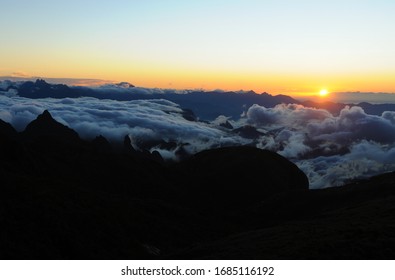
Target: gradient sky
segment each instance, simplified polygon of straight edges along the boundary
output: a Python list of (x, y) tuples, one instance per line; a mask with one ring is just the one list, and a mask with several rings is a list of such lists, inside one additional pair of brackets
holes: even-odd
[(46, 0), (0, 0), (1, 13), (0, 20), (0, 75), (18, 75), (71, 78), (93, 78), (120, 81), (127, 81), (139, 86), (173, 88), (194, 88), (236, 90), (242, 89), (295, 95), (316, 92), (323, 88), (333, 91), (395, 92), (395, 0), (294, 1), (276, 0), (202, 0), (196, 1), (174, 0), (115, 0), (111, 1), (71, 0), (66, 1)]

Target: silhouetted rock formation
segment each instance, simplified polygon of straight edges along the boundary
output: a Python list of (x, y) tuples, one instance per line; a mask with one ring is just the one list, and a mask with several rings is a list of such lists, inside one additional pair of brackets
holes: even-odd
[(54, 120), (48, 110), (45, 110), (42, 114), (37, 117), (37, 119), (28, 124), (23, 133), (24, 136), (30, 139), (35, 139), (39, 138), (42, 139), (46, 139), (53, 141), (57, 140), (63, 142), (74, 142), (80, 140), (79, 136), (75, 131), (60, 123)]

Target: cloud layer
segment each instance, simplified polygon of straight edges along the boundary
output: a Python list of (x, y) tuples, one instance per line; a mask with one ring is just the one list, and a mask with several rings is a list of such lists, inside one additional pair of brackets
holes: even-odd
[(259, 128), (263, 128), (269, 132), (259, 140), (258, 146), (273, 150), (294, 161), (309, 175), (311, 188), (318, 188), (339, 185), (351, 180), (370, 176), (380, 173), (395, 170), (395, 113), (395, 112), (385, 112), (380, 116), (367, 115), (362, 108), (346, 106), (337, 117), (325, 110), (310, 108), (292, 104), (286, 105), (282, 104), (270, 109), (256, 105), (250, 107), (246, 114), (247, 122)]
[[(228, 116), (220, 115), (210, 123), (187, 120), (183, 116), (184, 111), (176, 103), (162, 99), (121, 101), (92, 98), (94, 97), (32, 99), (19, 97), (15, 84), (6, 81), (0, 83), (0, 118), (10, 123), (20, 131), (46, 109), (50, 111), (54, 118), (77, 131), (82, 138), (91, 139), (101, 134), (113, 142), (120, 141), (128, 134), (136, 148), (147, 142), (153, 143), (149, 149), (159, 151), (165, 158), (176, 158), (177, 150), (181, 149), (189, 153), (195, 153), (202, 150), (216, 147), (248, 144), (277, 152), (296, 163), (308, 176), (312, 188), (319, 188), (340, 185), (352, 180), (363, 178), (389, 171), (395, 170), (395, 126), (395, 111), (386, 111), (379, 115), (368, 115), (362, 108), (345, 106), (338, 114), (334, 115), (326, 110), (307, 107), (295, 104), (281, 104), (272, 108), (256, 105), (250, 106), (239, 120), (233, 120)], [(167, 90), (134, 88), (124, 84), (103, 86), (95, 90), (97, 94), (166, 94)], [(255, 133), (253, 137), (238, 132), (242, 126), (255, 127), (259, 133)], [(159, 145), (162, 140), (171, 144), (166, 147)]]
[(112, 141), (122, 141), (125, 135), (129, 135), (135, 143), (151, 140), (159, 140), (172, 141), (178, 144), (190, 143), (184, 147), (191, 153), (205, 149), (238, 143), (246, 143), (240, 138), (229, 137), (228, 133), (209, 124), (200, 122), (189, 121), (183, 118), (182, 114), (183, 110), (176, 104), (166, 100), (144, 100), (126, 101), (102, 100), (87, 97), (74, 99), (70, 98), (60, 99), (30, 99), (19, 97), (9, 97), (2, 95), (0, 99), (0, 118), (12, 124), (17, 130), (21, 131), (33, 120), (47, 108), (56, 120), (76, 130), (83, 139), (92, 139), (100, 134)]

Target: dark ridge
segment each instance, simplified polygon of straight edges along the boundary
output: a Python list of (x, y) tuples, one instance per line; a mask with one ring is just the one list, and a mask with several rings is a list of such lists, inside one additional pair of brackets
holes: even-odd
[(18, 89), (18, 94), (23, 97), (30, 98), (46, 98), (50, 97), (53, 98), (80, 97), (81, 93), (67, 86), (68, 85), (58, 84), (56, 85), (47, 83), (46, 81), (41, 79), (37, 79), (36, 82), (29, 81), (22, 84)]

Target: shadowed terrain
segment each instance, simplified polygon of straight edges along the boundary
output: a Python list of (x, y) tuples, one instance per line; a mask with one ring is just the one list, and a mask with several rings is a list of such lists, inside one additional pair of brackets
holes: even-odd
[(76, 132), (54, 120), (49, 112), (45, 111), (19, 134), (7, 123), (0, 121), (0, 174), (1, 178), (0, 215), (0, 259), (391, 259), (395, 258), (395, 173), (389, 173), (346, 186), (321, 190), (309, 190), (307, 176), (292, 163), (276, 153), (249, 147), (234, 147), (203, 151), (178, 163), (165, 163), (159, 154), (134, 150), (129, 139), (125, 137), (124, 146), (112, 146), (102, 135), (90, 142), (81, 140)]

